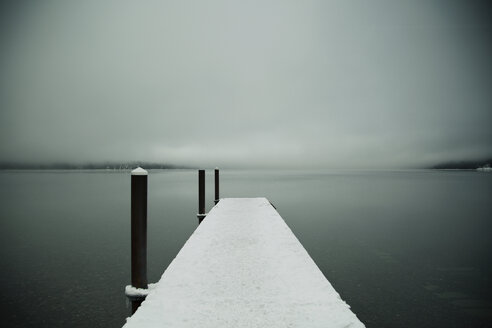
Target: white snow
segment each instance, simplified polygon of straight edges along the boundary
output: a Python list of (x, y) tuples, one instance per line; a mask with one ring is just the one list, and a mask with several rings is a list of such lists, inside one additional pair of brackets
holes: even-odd
[(224, 198), (214, 207), (188, 240), (134, 315), (128, 318), (124, 328), (171, 327), (328, 327), (364, 327), (324, 276), (281, 217), (265, 198), (246, 198), (240, 199)]
[(148, 283), (148, 289), (138, 288), (128, 285), (125, 288), (125, 295), (131, 297), (140, 297), (147, 296), (151, 289), (155, 288), (156, 284), (154, 284), (150, 283), (149, 285)]
[(490, 172), (492, 171), (492, 167), (488, 166), (490, 165), (486, 165), (483, 167), (477, 168), (478, 171)]
[(148, 175), (148, 172), (142, 168), (141, 167), (137, 167), (137, 168), (132, 171), (131, 170), (131, 175)]

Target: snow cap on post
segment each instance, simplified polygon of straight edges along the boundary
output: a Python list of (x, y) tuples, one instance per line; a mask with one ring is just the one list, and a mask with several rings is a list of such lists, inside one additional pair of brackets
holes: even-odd
[(132, 171), (131, 170), (131, 175), (146, 175), (144, 176), (148, 175), (148, 172), (142, 168), (141, 167), (137, 167), (137, 168)]

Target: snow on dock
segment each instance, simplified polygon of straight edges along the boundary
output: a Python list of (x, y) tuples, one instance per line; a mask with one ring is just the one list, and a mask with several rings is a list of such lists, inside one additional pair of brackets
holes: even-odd
[(136, 312), (127, 322), (124, 327), (267, 327), (364, 327), (324, 276), (281, 217), (266, 198), (231, 198), (220, 200), (194, 232)]

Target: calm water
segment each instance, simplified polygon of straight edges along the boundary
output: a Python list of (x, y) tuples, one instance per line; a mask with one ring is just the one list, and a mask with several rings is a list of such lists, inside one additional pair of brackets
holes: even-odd
[[(369, 327), (492, 327), (492, 174), (460, 171), (337, 171), (315, 172), (285, 171), (221, 171), (221, 197), (265, 196), (269, 198), (311, 255), (319, 267), (361, 320)], [(123, 290), (130, 279), (130, 173), (98, 171), (82, 172), (0, 172), (0, 271), (2, 318), (2, 327), (120, 327), (130, 312)], [(195, 171), (151, 171), (149, 177), (149, 281), (156, 281), (197, 225), (197, 175)], [(211, 170), (207, 178), (208, 205), (212, 204), (213, 177)]]

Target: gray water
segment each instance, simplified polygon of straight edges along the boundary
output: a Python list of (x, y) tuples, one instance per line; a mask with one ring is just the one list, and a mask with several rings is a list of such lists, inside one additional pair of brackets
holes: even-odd
[[(331, 283), (367, 327), (492, 327), (492, 174), (469, 171), (330, 171), (323, 172), (281, 171), (223, 171), (221, 175), (221, 197), (267, 197), (272, 202)], [(2, 327), (121, 327), (130, 310), (123, 291), (130, 279), (130, 176), (128, 172), (97, 171), (49, 171), (9, 172), (0, 172), (0, 268)], [(170, 170), (149, 172), (149, 280), (155, 283), (197, 225), (197, 171)], [(210, 170), (207, 179), (207, 204), (212, 205), (213, 178)]]

